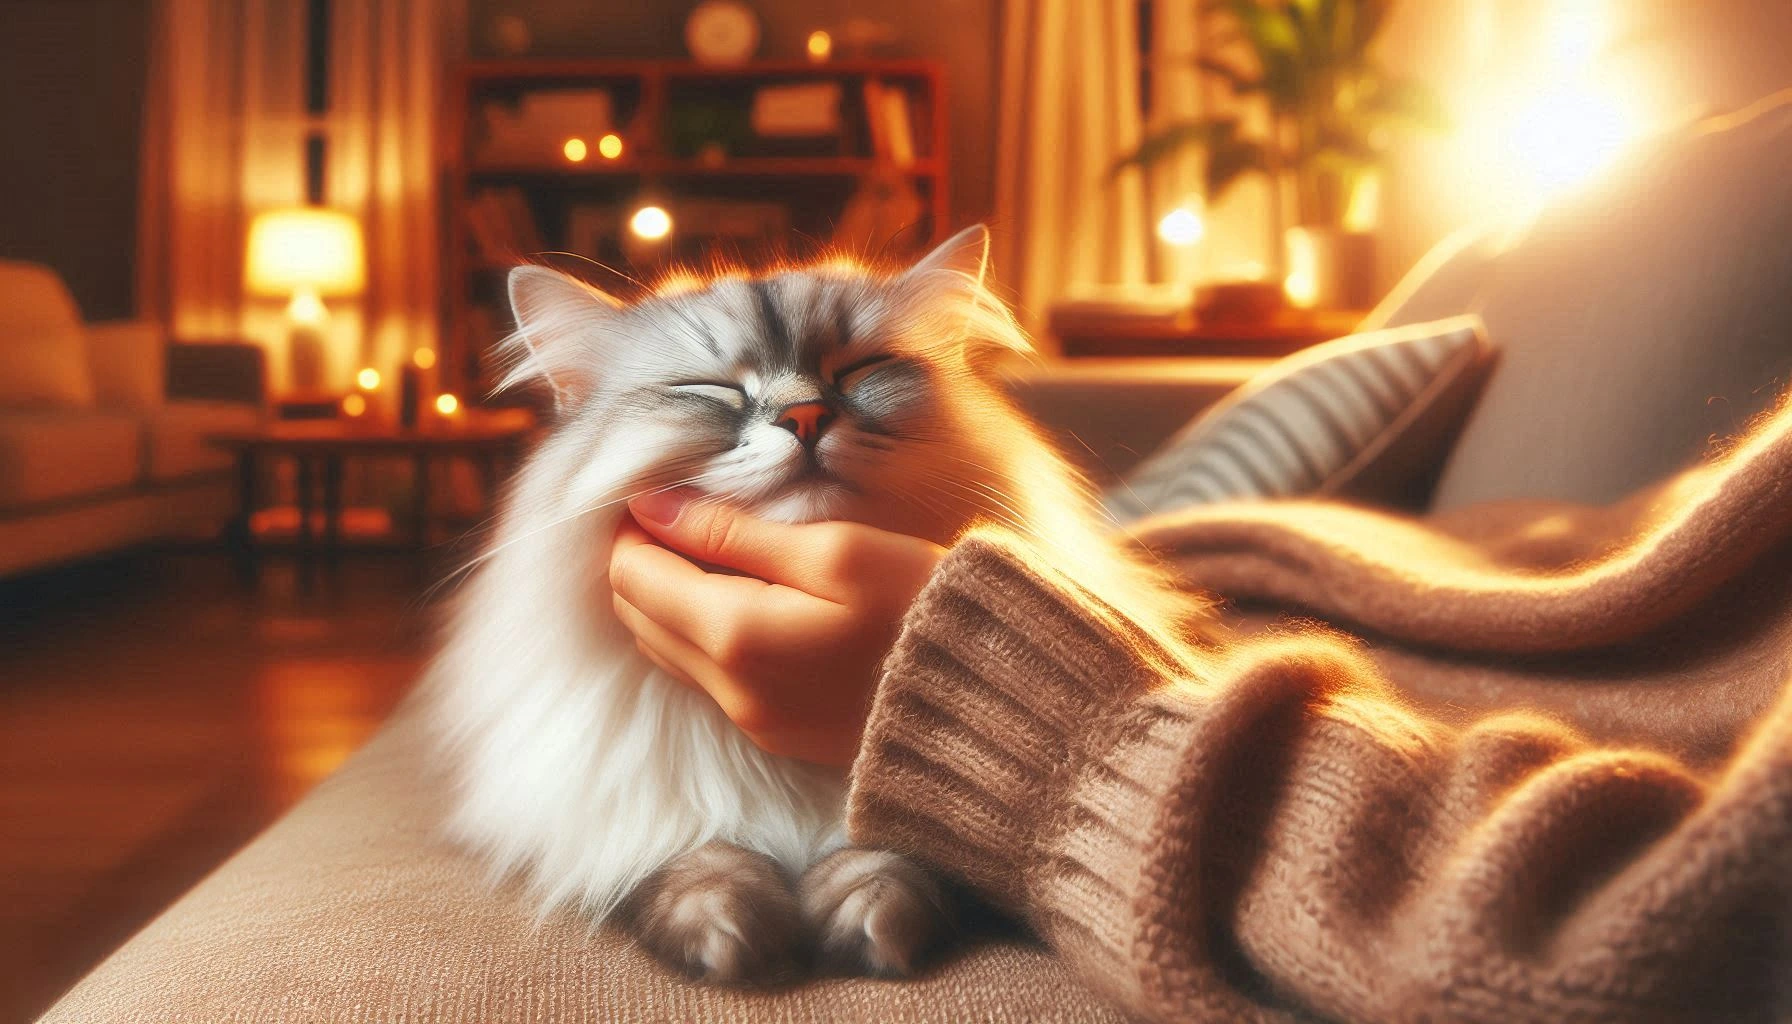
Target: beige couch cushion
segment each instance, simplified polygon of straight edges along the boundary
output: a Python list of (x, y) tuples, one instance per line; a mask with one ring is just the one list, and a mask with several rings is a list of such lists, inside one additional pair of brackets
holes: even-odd
[(1371, 319), (1374, 325), (1411, 323), (1473, 310), (1501, 345), (1501, 357), (1438, 481), (1433, 506), (1440, 511), (1496, 500), (1535, 499), (1601, 504), (1617, 500), (1686, 467), (1774, 404), (1792, 379), (1792, 196), (1786, 169), (1792, 165), (1792, 93), (1789, 89), (1778, 104), (1727, 128), (1666, 137), (1603, 179), (1547, 208), (1529, 231), (1513, 240), (1494, 236), (1454, 242), (1423, 263)]
[(130, 413), (96, 410), (44, 408), (40, 409), (0, 409), (0, 512), (125, 488), (138, 480), (142, 465), (142, 423)]
[(146, 475), (152, 481), (165, 482), (197, 474), (228, 469), (233, 464), (230, 454), (206, 443), (206, 435), (220, 431), (251, 428), (259, 421), (260, 413), (256, 407), (242, 403), (215, 401), (173, 401), (148, 414)]
[(1015, 943), (983, 944), (913, 982), (825, 979), (782, 992), (760, 993), (694, 987), (666, 971), (613, 931), (594, 932), (566, 913), (537, 924), (529, 903), (509, 888), (492, 891), (479, 864), (435, 837), (441, 799), (420, 768), (424, 744), (417, 718), (401, 710), (399, 719), (281, 821), (207, 879), (85, 978), (42, 1018), (45, 1022), (93, 1024), (136, 1022), (409, 1021), (701, 1022), (967, 1021), (1099, 1024), (1124, 1020), (1039, 949)]
[(35, 264), (0, 260), (0, 407), (51, 405), (84, 407), (93, 404), (94, 392), (89, 372), (84, 325), (71, 295), (53, 270)]
[(157, 324), (139, 319), (86, 324), (85, 337), (89, 367), (97, 404), (109, 407), (145, 410), (157, 408), (163, 401), (167, 371), (165, 333)]

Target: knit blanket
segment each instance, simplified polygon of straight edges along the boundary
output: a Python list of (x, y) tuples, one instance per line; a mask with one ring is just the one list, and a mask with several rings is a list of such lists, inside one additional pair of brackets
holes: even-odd
[(1705, 464), (1613, 507), (1591, 507), (1532, 501), (1485, 504), (1422, 520), (1331, 502), (1300, 501), (1210, 507), (1141, 524), (1136, 536), (1195, 584), (1234, 601), (1243, 631), (1297, 629), (1294, 619), (1317, 620), (1368, 641), (1368, 653), (1404, 694), (1431, 714), (1458, 722), (1513, 708), (1548, 712), (1601, 741), (1653, 747), (1696, 762), (1716, 762), (1777, 699), (1792, 671), (1792, 407), (1787, 407)]
[(1792, 410), (1784, 411), (1703, 466), (1611, 508), (1508, 503), (1421, 521), (1327, 502), (1214, 507), (1141, 524), (1137, 538), (1233, 608), (1237, 637), (1211, 648), (1172, 650), (1145, 639), (1026, 544), (991, 533), (962, 539), (918, 599), (886, 664), (854, 774), (847, 825), (855, 841), (903, 850), (936, 866), (1028, 922), (1079, 976), (1133, 1013), (1156, 1021), (1792, 1020), (1792, 543)]

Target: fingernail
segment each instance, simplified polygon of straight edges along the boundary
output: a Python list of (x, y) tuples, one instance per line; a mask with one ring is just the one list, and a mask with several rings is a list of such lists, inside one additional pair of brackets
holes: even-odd
[(670, 526), (675, 522), (692, 495), (688, 489), (681, 488), (668, 491), (654, 491), (631, 500), (628, 506), (638, 519), (644, 519), (663, 526)]

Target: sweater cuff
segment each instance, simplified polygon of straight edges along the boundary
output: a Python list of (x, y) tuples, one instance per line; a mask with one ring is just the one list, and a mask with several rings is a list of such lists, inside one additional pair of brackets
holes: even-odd
[(1017, 910), (1025, 903), (1039, 833), (1066, 803), (1080, 739), (1129, 697), (1162, 679), (1145, 653), (1150, 646), (1114, 614), (1065, 577), (1029, 558), (1018, 539), (989, 531), (964, 538), (948, 555), (914, 603), (884, 669), (852, 774), (846, 825), (853, 842), (899, 851), (964, 882), (1004, 909)]

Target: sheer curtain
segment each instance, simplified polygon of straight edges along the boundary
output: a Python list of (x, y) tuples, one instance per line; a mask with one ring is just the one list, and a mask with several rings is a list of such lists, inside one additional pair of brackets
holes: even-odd
[(1139, 99), (1140, 48), (1135, 0), (1033, 0), (1003, 4), (995, 237), (995, 271), (1015, 292), (1020, 314), (1032, 328), (1042, 325), (1049, 302), (1087, 286), (1144, 284), (1151, 279), (1150, 218), (1143, 177), (1134, 170), (1110, 181), (1108, 172), (1116, 158), (1137, 146), (1144, 128)]
[(328, 112), (311, 116), (304, 105), (306, 4), (292, 0), (156, 0), (146, 107), (138, 275), (146, 315), (159, 316), (178, 337), (241, 337), (264, 344), (275, 388), (283, 381), (286, 331), (281, 299), (246, 296), (242, 282), (246, 226), (258, 211), (305, 202), (304, 139), (314, 131), (327, 139), (324, 203), (357, 216), (363, 227), (368, 267), (367, 291), (359, 297), (331, 300), (331, 384), (341, 387), (359, 365), (391, 366), (417, 347), (435, 344), (438, 311), (435, 123), (441, 70), (459, 44), (465, 0), (369, 0), (332, 4)]

